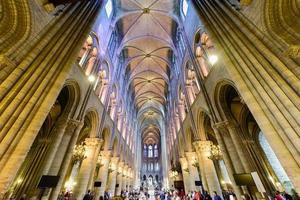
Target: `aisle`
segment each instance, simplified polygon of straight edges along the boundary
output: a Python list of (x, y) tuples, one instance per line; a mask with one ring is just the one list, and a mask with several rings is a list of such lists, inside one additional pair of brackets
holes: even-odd
[(154, 189), (150, 189), (149, 191), (148, 189), (148, 193), (150, 197), (149, 196), (149, 200), (155, 200), (155, 190)]

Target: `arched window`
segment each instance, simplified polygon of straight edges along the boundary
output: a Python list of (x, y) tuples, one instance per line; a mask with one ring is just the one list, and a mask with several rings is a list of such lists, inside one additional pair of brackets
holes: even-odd
[(158, 157), (158, 147), (156, 143), (154, 146), (154, 157)]
[(208, 34), (205, 32), (200, 33), (200, 31), (196, 34), (195, 39), (195, 55), (200, 65), (200, 68), (204, 76), (205, 77), (206, 77), (211, 69), (210, 68), (217, 62), (218, 58), (215, 52), (215, 49), (212, 41)]
[[(260, 132), (258, 137), (259, 141), (260, 144), (268, 160), (278, 179), (285, 189), (286, 191), (290, 192), (293, 187), (293, 186), (290, 180), (282, 166), (276, 155), (266, 139), (262, 132)], [(279, 183), (274, 182), (275, 180), (271, 177), (270, 176), (271, 181), (277, 186), (279, 186)]]
[(147, 157), (147, 146), (148, 145), (144, 144), (144, 157)]
[(151, 158), (153, 157), (153, 146), (151, 145), (149, 145), (148, 150), (148, 157)]
[(156, 162), (155, 171), (159, 171), (159, 164), (160, 163)]
[(188, 4), (187, 0), (183, 0), (182, 3), (182, 11), (185, 17), (187, 14), (189, 5)]
[(113, 7), (112, 2), (111, 0), (108, 0), (105, 6), (105, 9), (107, 17), (109, 18), (112, 12)]

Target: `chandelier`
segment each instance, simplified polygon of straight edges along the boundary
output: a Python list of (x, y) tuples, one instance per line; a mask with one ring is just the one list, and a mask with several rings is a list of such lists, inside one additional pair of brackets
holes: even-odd
[(171, 170), (170, 176), (173, 178), (176, 178), (178, 176), (178, 172), (175, 170)]
[(86, 144), (82, 143), (78, 145), (75, 145), (73, 152), (72, 159), (74, 163), (80, 162), (87, 158), (86, 154), (85, 156), (86, 150), (85, 145)]
[(219, 145), (217, 145), (211, 144), (210, 149), (210, 156), (208, 158), (212, 160), (221, 160), (222, 158), (222, 153)]

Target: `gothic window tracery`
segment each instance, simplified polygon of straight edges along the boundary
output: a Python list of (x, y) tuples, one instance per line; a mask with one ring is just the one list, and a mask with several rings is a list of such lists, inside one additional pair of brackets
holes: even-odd
[(151, 145), (149, 145), (148, 150), (148, 157), (151, 158), (153, 157), (153, 146)]

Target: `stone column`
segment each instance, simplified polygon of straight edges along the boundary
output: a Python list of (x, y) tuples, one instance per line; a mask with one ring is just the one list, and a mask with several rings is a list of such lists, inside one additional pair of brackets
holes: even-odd
[(93, 171), (93, 166), (95, 166), (97, 161), (98, 153), (100, 145), (100, 140), (97, 138), (86, 138), (85, 140), (86, 154), (85, 152), (86, 157), (82, 162), (80, 168), (79, 173), (76, 180), (77, 184), (74, 191), (74, 197), (77, 199), (83, 199), (83, 197), (86, 192), (86, 191), (91, 188), (87, 188), (89, 184), (91, 176), (91, 174)]
[[(54, 161), (51, 167), (50, 171), (57, 172), (58, 172), (57, 175), (61, 176), (57, 185), (51, 192), (50, 197), (49, 199), (56, 200), (60, 191), (61, 191), (68, 168), (71, 162), (72, 157), (73, 153), (73, 149), (76, 143), (78, 136), (83, 125), (83, 122), (78, 121), (74, 120), (70, 120), (70, 121), (66, 130), (65, 135), (67, 137), (66, 140), (62, 140), (62, 144), (65, 144), (67, 149), (67, 153), (63, 155), (58, 155), (54, 158), (56, 159), (60, 159), (62, 164), (61, 166), (57, 166), (55, 162)], [(68, 142), (67, 138), (70, 138), (70, 141)], [(59, 146), (62, 147), (62, 145)]]
[[(48, 171), (51, 166), (51, 165), (55, 159), (55, 157), (57, 153), (60, 149), (60, 144), (66, 130), (66, 128), (68, 132), (70, 128), (70, 126), (73, 126), (72, 122), (73, 121), (69, 119), (67, 115), (65, 115), (58, 119), (57, 123), (56, 123), (53, 131), (55, 132), (53, 135), (53, 139), (54, 139), (53, 143), (52, 143), (48, 153), (47, 154), (47, 158), (46, 162), (44, 166), (43, 173), (41, 174), (48, 174)], [(62, 152), (64, 153), (60, 156), (63, 157), (65, 152)], [(67, 147), (66, 145), (65, 148)], [(69, 140), (68, 141), (69, 143)]]
[(189, 172), (190, 174), (190, 189), (194, 191), (196, 190), (200, 191), (200, 187), (195, 185), (195, 181), (200, 181), (199, 173), (197, 167), (196, 163), (198, 162), (197, 157), (197, 156), (196, 152), (185, 152), (186, 157), (187, 159)]
[(108, 174), (108, 170), (111, 157), (111, 151), (102, 151), (100, 152), (101, 160), (100, 167), (98, 175), (97, 180), (101, 182), (101, 187), (97, 188), (95, 192), (96, 192), (96, 198), (94, 199), (99, 199), (100, 196), (104, 196), (104, 194), (106, 187)]
[[(223, 134), (223, 137), (221, 137), (222, 126), (223, 123), (217, 123), (219, 124), (214, 124), (213, 128), (216, 136), (216, 138), (221, 149), (223, 157), (230, 180), (235, 193), (236, 193), (238, 199), (242, 198), (241, 197), (242, 191), (240, 187), (236, 185), (235, 181), (234, 180), (233, 174), (236, 173), (236, 172), (233, 165), (237, 165), (232, 161), (231, 161), (229, 153), (230, 151), (231, 150), (227, 148), (225, 144), (224, 137), (228, 137), (225, 135), (226, 133)], [(221, 131), (219, 131), (220, 129)]]
[(124, 192), (127, 188), (126, 187), (127, 183), (126, 179), (127, 175), (128, 166), (129, 165), (125, 164), (123, 169), (122, 182), (122, 189)]
[(68, 120), (66, 128), (65, 127), (64, 132), (59, 144), (55, 152), (54, 158), (51, 160), (48, 161), (52, 161), (47, 164), (51, 164), (50, 166), (46, 165), (44, 174), (55, 175), (57, 175), (62, 164), (66, 153), (68, 149), (68, 145), (71, 140), (71, 138), (77, 125), (78, 125), (78, 121), (71, 119), (69, 120)]
[(129, 190), (132, 190), (133, 188), (133, 171), (131, 167), (128, 174), (128, 186)]
[(190, 183), (190, 177), (188, 165), (187, 159), (185, 157), (181, 157), (179, 160), (181, 165), (183, 180), (184, 184), (185, 193), (187, 193), (191, 190)]
[(115, 195), (116, 183), (116, 178), (118, 171), (118, 167), (119, 157), (112, 157), (111, 159), (109, 168), (108, 173), (108, 180), (107, 187), (106, 187), (108, 192), (109, 192), (111, 197), (113, 197)]
[(250, 155), (248, 154), (247, 153), (242, 141), (241, 134), (242, 134), (238, 127), (238, 125), (233, 122), (226, 122), (226, 126), (232, 139), (234, 145), (236, 149), (240, 160), (245, 170), (245, 172), (251, 172), (251, 166), (248, 159)]
[[(205, 22), (208, 32), (213, 33), (214, 42), (218, 47), (218, 52), (223, 59), (222, 62), (227, 66), (226, 69), (240, 94), (244, 100), (263, 133), (274, 150), (279, 160), (293, 184), (297, 192), (300, 192), (300, 157), (299, 152), (300, 148), (299, 131), (299, 73), (294, 69), (299, 69), (299, 65), (290, 56), (282, 56), (282, 51), (286, 46), (279, 37), (266, 37), (266, 34), (260, 30), (245, 16), (237, 12), (232, 8), (219, 1), (195, 1), (196, 8), (198, 9), (199, 17)], [(272, 28), (264, 32), (270, 33), (274, 36)], [(225, 19), (230, 15), (231, 21)], [(274, 6), (271, 2), (268, 6)], [(243, 28), (239, 27), (243, 24)]]
[(236, 149), (231, 137), (227, 128), (227, 121), (223, 121), (225, 122), (221, 122), (214, 124), (213, 128), (216, 135), (217, 141), (221, 148), (223, 153), (229, 152), (225, 155), (229, 158), (228, 159), (227, 165), (232, 162), (232, 166), (233, 174), (236, 173), (243, 173), (245, 172), (242, 164), (240, 161), (239, 156)]
[[(0, 85), (1, 113), (0, 119), (1, 123), (1, 129), (0, 134), (3, 136), (0, 147), (0, 178), (0, 198), (6, 193), (25, 159), (41, 127), (56, 99), (68, 76), (79, 51), (97, 16), (101, 7), (102, 2), (95, 1), (94, 3), (88, 4), (81, 3), (70, 5), (70, 9), (64, 10), (61, 16), (53, 20), (53, 22), (43, 27), (44, 31), (31, 41), (27, 41), (32, 45), (22, 42), (20, 44), (8, 45), (3, 44), (6, 48), (16, 60), (17, 65), (13, 67), (3, 67), (8, 70), (1, 70), (0, 75), (2, 81)], [(34, 46), (34, 48), (29, 47)]]
[(192, 87), (191, 84), (186, 84), (186, 88), (188, 95), (189, 101), (190, 103), (194, 102), (195, 98), (194, 92)]
[(206, 180), (208, 186), (208, 190), (211, 195), (213, 194), (213, 191), (215, 191), (219, 194), (223, 194), (222, 193), (214, 164), (212, 160), (208, 158), (210, 155), (211, 146), (212, 142), (210, 141), (198, 141), (194, 142), (194, 145), (199, 158), (200, 159), (202, 160), (201, 166), (204, 166), (200, 169), (204, 170), (204, 177), (201, 178)]
[(123, 174), (123, 170), (124, 162), (119, 162), (118, 167), (118, 169), (116, 181), (116, 185), (118, 185), (118, 187), (116, 187), (116, 191), (115, 194), (116, 196), (120, 196), (121, 194), (122, 187), (123, 181), (122, 183), (123, 179), (122, 178)]

